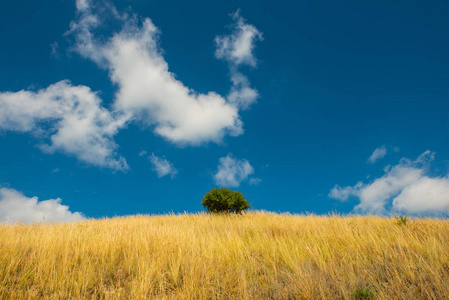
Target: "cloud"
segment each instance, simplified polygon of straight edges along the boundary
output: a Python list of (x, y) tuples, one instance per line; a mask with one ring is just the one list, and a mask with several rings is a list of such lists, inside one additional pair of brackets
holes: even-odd
[[(170, 72), (159, 45), (159, 30), (148, 17), (141, 20), (134, 14), (120, 14), (110, 2), (92, 2), (88, 0), (76, 0), (77, 15), (65, 35), (74, 39), (73, 50), (108, 71), (111, 80), (118, 88), (109, 110), (101, 106), (101, 98), (84, 85), (74, 86), (66, 79), (36, 92), (31, 91), (7, 92), (0, 93), (0, 129), (22, 132), (30, 132), (44, 140), (40, 147), (44, 152), (51, 153), (58, 151), (74, 156), (80, 161), (90, 164), (122, 171), (128, 169), (127, 161), (116, 153), (118, 147), (113, 139), (117, 132), (131, 122), (137, 122), (153, 128), (155, 133), (178, 145), (198, 145), (209, 142), (221, 143), (226, 135), (237, 136), (243, 133), (243, 124), (239, 115), (239, 109), (245, 109), (257, 96), (257, 91), (249, 87), (248, 78), (237, 71), (236, 66), (243, 64), (255, 65), (256, 61), (252, 53), (254, 40), (263, 38), (254, 26), (246, 24), (237, 11), (234, 17), (235, 23), (233, 35), (222, 37), (231, 44), (230, 48), (223, 49), (223, 54), (232, 51), (233, 63), (235, 67), (231, 77), (233, 86), (227, 99), (212, 91), (205, 93), (199, 93), (187, 87)], [(101, 35), (109, 17), (122, 24), (122, 29), (107, 36)]]
[(381, 177), (367, 184), (360, 182), (353, 186), (348, 186), (343, 188), (337, 185), (329, 192), (329, 197), (341, 200), (346, 200), (350, 197), (357, 197), (361, 202), (353, 208), (358, 212), (381, 213), (393, 212), (402, 213), (449, 213), (449, 177), (431, 177), (427, 175), (428, 166), (434, 158), (434, 153), (427, 150), (414, 161), (404, 158), (395, 166), (385, 168), (385, 174)]
[(88, 0), (76, 0), (76, 6), (77, 10), (81, 11), (87, 9), (89, 7), (90, 3), (90, 1)]
[(254, 169), (246, 159), (239, 160), (233, 157), (231, 153), (226, 156), (219, 159), (219, 163), (217, 171), (214, 177), (215, 183), (220, 186), (231, 187), (236, 187), (240, 186), (241, 182), (248, 180), (248, 176), (254, 173)]
[(257, 185), (261, 183), (262, 179), (253, 177), (254, 178), (250, 178), (249, 183), (251, 185)]
[(377, 161), (381, 159), (386, 155), (387, 151), (386, 147), (385, 146), (381, 146), (381, 147), (376, 148), (372, 154), (368, 159), (368, 162), (372, 164), (373, 164)]
[(21, 222), (25, 223), (38, 222), (62, 222), (79, 221), (85, 219), (80, 212), (70, 212), (68, 206), (61, 204), (61, 198), (38, 201), (37, 197), (28, 198), (21, 193), (13, 189), (5, 188), (0, 188), (0, 222), (6, 221), (11, 223), (16, 222)]
[(449, 213), (449, 177), (441, 178), (431, 178), (424, 176), (412, 185), (406, 186), (398, 196), (393, 201), (393, 207), (400, 211), (406, 211), (412, 213), (424, 213), (429, 211), (437, 213)]
[(245, 20), (240, 15), (240, 10), (237, 10), (232, 16), (234, 22), (232, 25), (233, 32), (229, 35), (215, 37), (216, 48), (215, 55), (218, 58), (227, 60), (235, 65), (249, 65), (254, 67), (257, 65), (257, 61), (253, 53), (255, 47), (254, 43), (258, 40), (263, 40), (263, 35), (255, 26), (245, 23)]
[(236, 105), (214, 92), (199, 93), (187, 87), (170, 72), (158, 43), (160, 31), (148, 17), (140, 22), (137, 17), (124, 15), (118, 17), (124, 24), (121, 31), (113, 34), (110, 38), (95, 36), (96, 29), (101, 23), (97, 8), (93, 5), (79, 5), (84, 8), (78, 11), (78, 19), (71, 24), (71, 28), (68, 34), (76, 37), (75, 50), (83, 56), (95, 62), (100, 66), (109, 70), (111, 81), (119, 87), (114, 104), (114, 109), (127, 115), (132, 120), (153, 127), (155, 133), (176, 144), (183, 145), (197, 145), (208, 142), (220, 143), (226, 134), (235, 136), (243, 133), (242, 124), (238, 113), (239, 109)]
[(166, 159), (162, 157), (158, 157), (153, 154), (155, 153), (152, 153), (152, 154), (149, 158), (154, 170), (159, 178), (163, 177), (170, 174), (172, 179), (178, 172), (175, 168), (174, 168), (172, 163), (171, 163)]
[(263, 40), (263, 35), (255, 26), (246, 23), (240, 14), (238, 9), (232, 16), (234, 22), (231, 27), (233, 32), (227, 35), (215, 37), (215, 46), (216, 44), (215, 58), (227, 60), (230, 68), (231, 80), (233, 84), (230, 92), (227, 97), (229, 102), (242, 109), (248, 109), (251, 104), (255, 102), (259, 95), (257, 90), (250, 87), (250, 83), (247, 77), (237, 70), (240, 65), (248, 65), (252, 67), (256, 67), (257, 61), (254, 55), (253, 51), (255, 47), (255, 42), (259, 40)]
[(57, 42), (55, 41), (54, 43), (50, 44), (51, 52), (51, 56), (57, 59), (59, 58), (59, 54), (58, 49), (59, 46)]
[(44, 152), (51, 153), (58, 151), (77, 157), (80, 161), (97, 166), (110, 168), (116, 170), (126, 170), (128, 166), (125, 159), (116, 154), (117, 146), (112, 137), (125, 125), (126, 119), (101, 107), (101, 99), (85, 85), (73, 86), (67, 79), (51, 85), (36, 92), (31, 91), (7, 92), (0, 93), (0, 129), (22, 132), (30, 132), (44, 140), (40, 147)]
[(254, 103), (259, 96), (258, 91), (255, 89), (250, 87), (249, 79), (244, 75), (237, 71), (231, 71), (231, 80), (233, 83), (231, 90), (227, 97), (228, 101), (237, 107), (244, 110), (248, 109), (250, 105)]
[(359, 191), (360, 189), (363, 185), (363, 183), (359, 182), (354, 186), (353, 187), (349, 186), (343, 188), (338, 185), (337, 185), (332, 189), (328, 195), (330, 198), (337, 199), (342, 201), (346, 201), (349, 197), (354, 195), (355, 196), (359, 195)]

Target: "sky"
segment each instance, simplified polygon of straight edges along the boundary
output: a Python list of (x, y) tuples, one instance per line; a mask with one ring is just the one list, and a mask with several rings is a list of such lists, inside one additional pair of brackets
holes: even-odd
[(439, 216), (449, 216), (449, 55), (449, 3), (445, 1), (345, 1), (169, 1), (20, 0), (0, 2), (0, 221), (15, 222), (67, 221), (138, 214), (192, 213), (204, 211), (200, 200), (210, 189), (223, 187), (242, 191), (253, 209), (277, 212)]

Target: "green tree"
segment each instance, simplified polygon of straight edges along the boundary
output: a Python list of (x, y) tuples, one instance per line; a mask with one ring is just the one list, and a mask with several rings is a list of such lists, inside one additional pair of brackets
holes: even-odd
[(236, 213), (240, 214), (244, 210), (248, 209), (250, 206), (246, 199), (240, 191), (236, 191), (234, 192), (229, 189), (225, 188), (218, 189), (214, 188), (206, 194), (201, 201), (205, 209), (210, 213)]

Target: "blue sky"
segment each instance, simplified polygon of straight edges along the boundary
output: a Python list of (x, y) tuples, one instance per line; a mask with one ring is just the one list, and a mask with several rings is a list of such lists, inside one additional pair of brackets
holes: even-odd
[(449, 143), (447, 138), (449, 98), (448, 2), (397, 1), (302, 2), (218, 1), (46, 1), (0, 1), (0, 219), (10, 221), (63, 221), (134, 214), (154, 214), (202, 211), (201, 197), (212, 188), (224, 186), (242, 191), (253, 208), (281, 212), (447, 215), (449, 211)]

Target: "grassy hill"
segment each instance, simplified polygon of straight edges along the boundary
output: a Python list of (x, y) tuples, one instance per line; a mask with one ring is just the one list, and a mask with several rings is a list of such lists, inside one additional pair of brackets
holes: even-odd
[(415, 219), (399, 226), (397, 218), (348, 216), (307, 216), (261, 212), (252, 212), (241, 215), (219, 215), (193, 214), (154, 216), (136, 216), (58, 224), (20, 225), (0, 224), (0, 299), (40, 298), (49, 299), (288, 299), (449, 299), (449, 220)]

